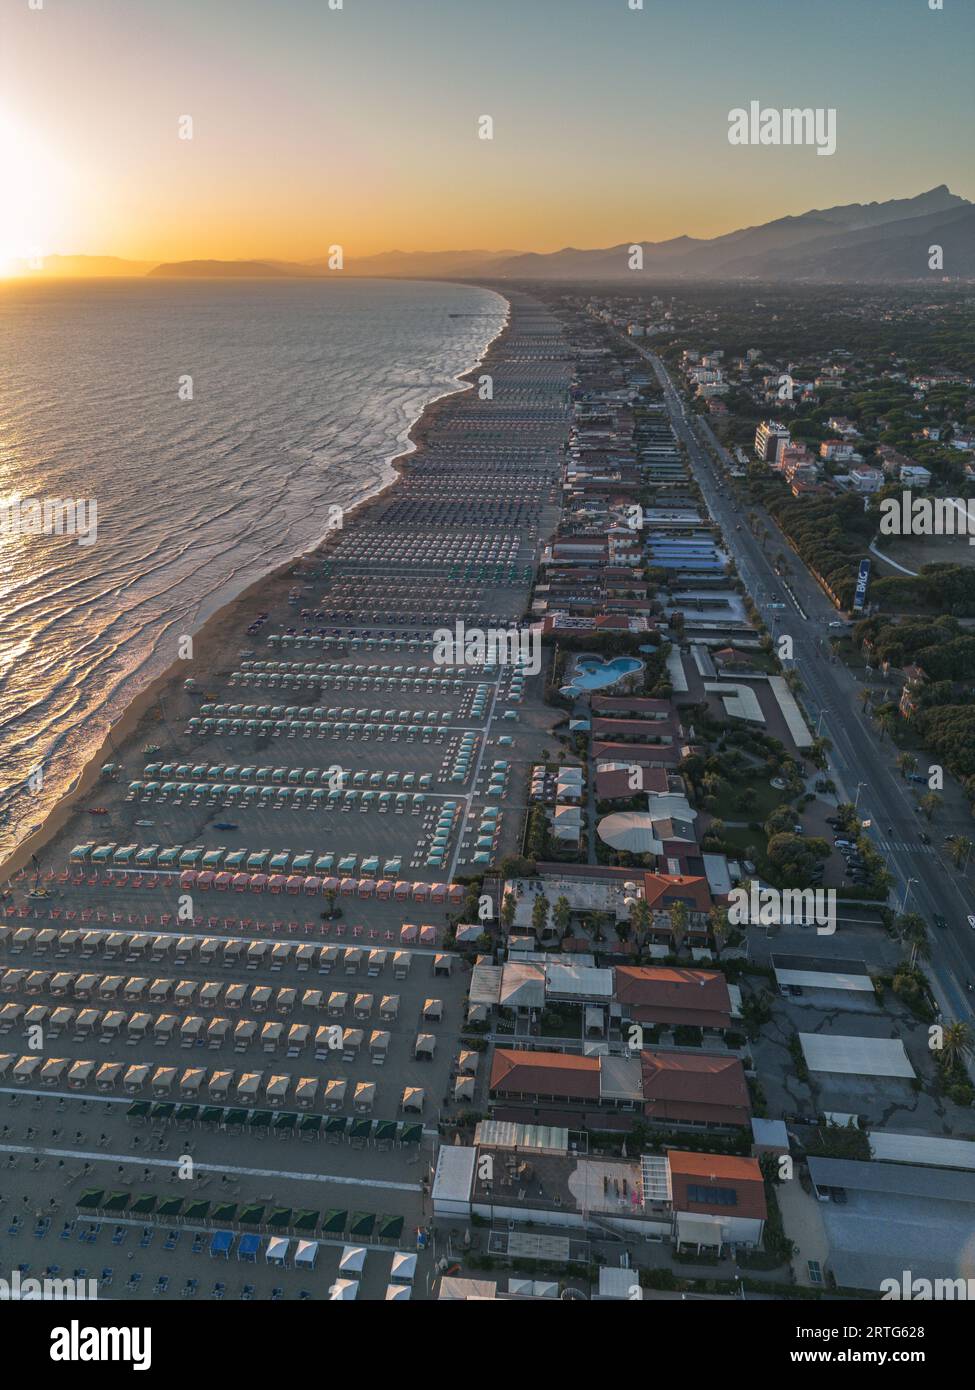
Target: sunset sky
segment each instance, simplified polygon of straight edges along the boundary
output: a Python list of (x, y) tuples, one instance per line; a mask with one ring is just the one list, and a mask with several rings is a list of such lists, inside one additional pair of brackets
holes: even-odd
[[(975, 10), (964, 0), (945, 0), (942, 13), (919, 0), (647, 0), (638, 12), (625, 0), (343, 0), (342, 10), (329, 10), (329, 0), (41, 0), (0, 0), (0, 262), (28, 254), (103, 254), (138, 259), (317, 257), (336, 242), (352, 257), (390, 249), (506, 248), (541, 251), (689, 234), (707, 236), (817, 206), (909, 196), (942, 182), (966, 197), (975, 197), (971, 152)], [(756, 99), (766, 106), (837, 107), (837, 153), (826, 159), (807, 148), (735, 148), (727, 143), (728, 111)], [(477, 117), (494, 117), (494, 141), (477, 139)], [(194, 139), (178, 139), (178, 119), (193, 116)]]

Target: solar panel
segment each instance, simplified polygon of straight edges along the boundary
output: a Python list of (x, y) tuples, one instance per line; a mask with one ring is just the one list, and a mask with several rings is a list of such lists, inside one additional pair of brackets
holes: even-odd
[(688, 1185), (688, 1199), (693, 1202), (704, 1204), (727, 1206), (736, 1206), (738, 1194), (734, 1188)]

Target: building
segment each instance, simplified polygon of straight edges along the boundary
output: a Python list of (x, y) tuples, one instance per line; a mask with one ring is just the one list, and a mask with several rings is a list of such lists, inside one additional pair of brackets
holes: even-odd
[(762, 421), (756, 430), (755, 443), (755, 456), (766, 463), (773, 463), (777, 461), (782, 450), (789, 444), (791, 437), (788, 427), (779, 423), (770, 421)]
[(822, 459), (833, 462), (849, 462), (858, 460), (860, 456), (852, 444), (845, 440), (836, 438), (821, 442), (819, 449), (819, 454)]
[(885, 1280), (896, 1279), (899, 1286), (905, 1272), (909, 1279), (975, 1280), (971, 1233), (975, 1226), (975, 1174), (920, 1166), (902, 1162), (857, 1161), (810, 1157), (807, 1163), (819, 1214), (829, 1246), (827, 1266), (840, 1288), (881, 1291)]
[(900, 481), (906, 487), (923, 489), (930, 485), (932, 478), (930, 470), (918, 464), (909, 463), (900, 465)]
[(884, 476), (882, 470), (862, 465), (851, 469), (849, 474), (852, 490), (860, 494), (867, 495), (875, 493), (884, 485)]
[(615, 968), (615, 998), (620, 1006), (622, 1019), (648, 1025), (689, 1026), (719, 1032), (731, 1027), (732, 1005), (725, 976), (720, 972), (674, 967), (625, 966)]
[(678, 1050), (650, 1050), (621, 1056), (604, 1052), (588, 1055), (496, 1047), (492, 1060), (489, 1091), (494, 1119), (627, 1131), (638, 1118), (669, 1128), (715, 1129), (726, 1130), (748, 1125), (752, 1112), (742, 1064), (735, 1055)]
[(751, 1116), (751, 1105), (742, 1063), (737, 1057), (696, 1052), (651, 1050), (641, 1052), (641, 1057), (645, 1119), (662, 1125), (693, 1128), (731, 1128), (748, 1126)]
[[(585, 1232), (614, 1230), (623, 1235), (668, 1241), (679, 1249), (720, 1252), (726, 1247), (760, 1248), (767, 1216), (764, 1181), (757, 1159), (668, 1149), (662, 1154), (639, 1154), (625, 1158), (590, 1156), (571, 1150), (566, 1128), (490, 1120), (478, 1123), (473, 1146), (441, 1146), (431, 1193), (434, 1217), (469, 1221), (475, 1215), (492, 1226), (492, 1252), (526, 1259), (571, 1260)], [(444, 1159), (446, 1147), (455, 1151)]]

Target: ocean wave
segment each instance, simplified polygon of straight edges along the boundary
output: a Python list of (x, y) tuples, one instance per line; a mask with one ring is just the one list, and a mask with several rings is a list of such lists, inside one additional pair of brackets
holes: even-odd
[[(77, 779), (82, 766), (134, 694), (171, 662), (172, 635), (191, 631), (258, 576), (317, 544), (327, 531), (329, 505), (352, 506), (388, 481), (390, 461), (404, 452), (410, 426), (430, 401), (452, 390), (503, 325), (505, 305), (488, 291), (448, 284), (349, 281), (294, 285), (189, 283), (7, 285), (0, 296), (0, 497), (96, 498), (99, 540), (86, 548), (68, 537), (0, 537), (0, 823), (0, 854), (10, 851)], [(42, 792), (24, 795), (27, 776), (40, 764), (46, 769)], [(179, 378), (193, 376), (193, 401), (177, 399)]]

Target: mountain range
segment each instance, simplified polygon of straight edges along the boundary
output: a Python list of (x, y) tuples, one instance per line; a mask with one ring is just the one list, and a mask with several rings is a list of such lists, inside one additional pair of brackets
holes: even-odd
[[(640, 242), (644, 274), (653, 279), (812, 282), (882, 282), (975, 277), (975, 204), (955, 194), (942, 184), (914, 197), (812, 210), (707, 239), (679, 236), (663, 242)], [(430, 252), (393, 251), (347, 260), (342, 274), (355, 277), (442, 278), (578, 282), (631, 281), (635, 272), (628, 268), (634, 242), (587, 250), (567, 248), (551, 253), (469, 250)], [(196, 260), (155, 264), (122, 261), (112, 257), (67, 257), (48, 257), (37, 276), (146, 275), (155, 278), (315, 278), (333, 274), (324, 258), (293, 263), (272, 258), (236, 261)], [(943, 247), (943, 268), (929, 269), (930, 247)]]

